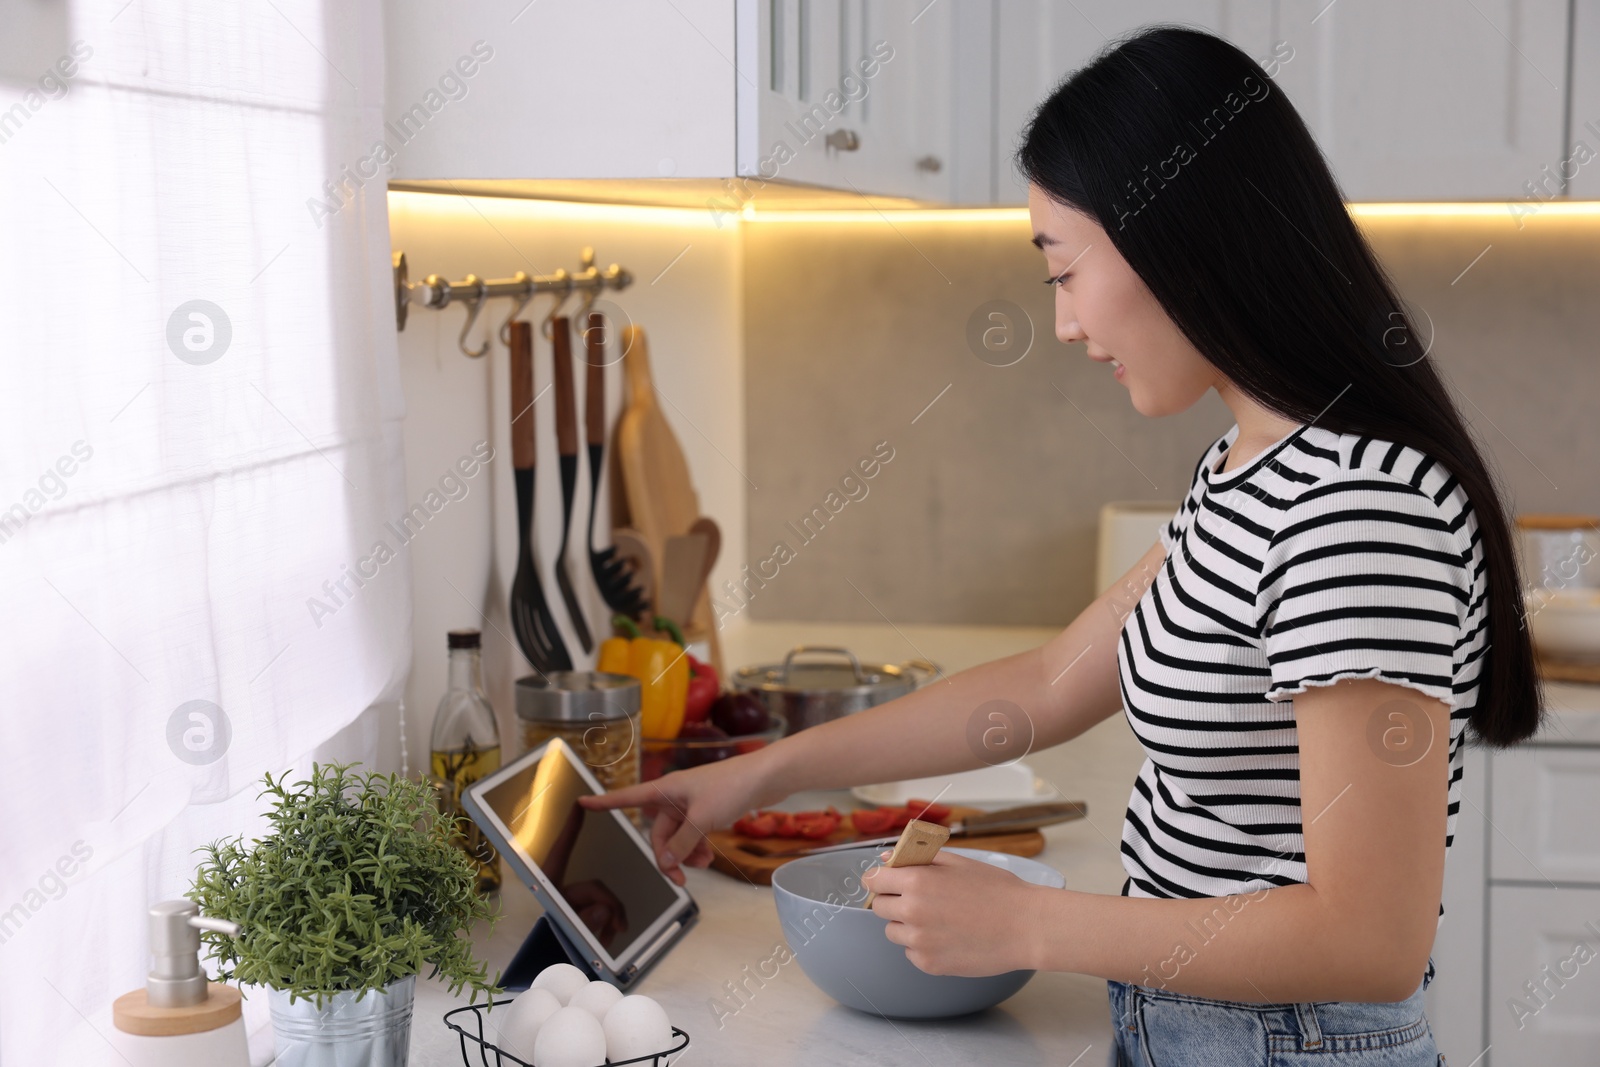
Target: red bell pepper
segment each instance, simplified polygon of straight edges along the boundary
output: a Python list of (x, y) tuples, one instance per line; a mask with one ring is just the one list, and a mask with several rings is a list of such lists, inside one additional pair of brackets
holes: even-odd
[(714, 668), (693, 656), (687, 655), (690, 672), (685, 708), (685, 722), (705, 721), (709, 716), (711, 707), (720, 693), (720, 680)]

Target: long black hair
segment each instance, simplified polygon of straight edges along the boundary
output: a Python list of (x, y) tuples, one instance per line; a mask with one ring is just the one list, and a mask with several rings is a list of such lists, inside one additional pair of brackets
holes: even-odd
[[(1016, 155), (1019, 171), (1049, 196), (1095, 220), (1187, 338), (1222, 374), (1256, 402), (1288, 419), (1412, 446), (1444, 466), (1461, 483), (1476, 515), (1488, 586), (1488, 644), (1470, 724), (1490, 745), (1506, 746), (1533, 736), (1540, 723), (1539, 683), (1531, 646), (1522, 618), (1520, 581), (1511, 532), (1494, 480), (1388, 277), (1351, 218), (1328, 165), (1297, 111), (1256, 60), (1212, 34), (1180, 26), (1156, 24), (1109, 43), (1091, 63), (1069, 75), (1035, 111)], [(1282, 44), (1267, 65), (1293, 60)]]

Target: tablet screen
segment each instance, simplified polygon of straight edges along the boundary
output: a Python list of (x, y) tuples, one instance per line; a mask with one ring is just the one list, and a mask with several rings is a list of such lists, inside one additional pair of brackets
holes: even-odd
[(650, 857), (626, 831), (612, 811), (591, 811), (577, 804), (577, 797), (594, 793), (571, 762), (552, 744), (536, 762), (532, 762), (482, 793), (482, 801), (495, 812), (520, 852), (546, 875), (597, 942), (614, 959), (623, 958), (654, 923), (675, 908), (680, 899)]

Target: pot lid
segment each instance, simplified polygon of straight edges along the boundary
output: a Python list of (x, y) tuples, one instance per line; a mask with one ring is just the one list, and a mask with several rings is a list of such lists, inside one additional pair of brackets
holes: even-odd
[[(912, 680), (907, 671), (899, 666), (876, 663), (863, 663), (849, 650), (841, 647), (801, 645), (790, 650), (781, 664), (756, 665), (738, 669), (735, 673), (736, 683), (742, 686), (782, 692), (903, 690), (910, 688)], [(828, 655), (832, 660), (801, 662), (796, 658), (803, 655)]]

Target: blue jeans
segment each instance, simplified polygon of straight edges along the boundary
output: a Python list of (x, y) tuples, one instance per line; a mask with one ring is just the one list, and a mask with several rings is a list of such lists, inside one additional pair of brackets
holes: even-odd
[(1425, 981), (1407, 1000), (1391, 1003), (1334, 1002), (1254, 1004), (1199, 997), (1116, 981), (1107, 982), (1115, 1037), (1110, 1067), (1369, 1067), (1444, 1067), (1446, 1061), (1438, 1052), (1423, 1010)]

